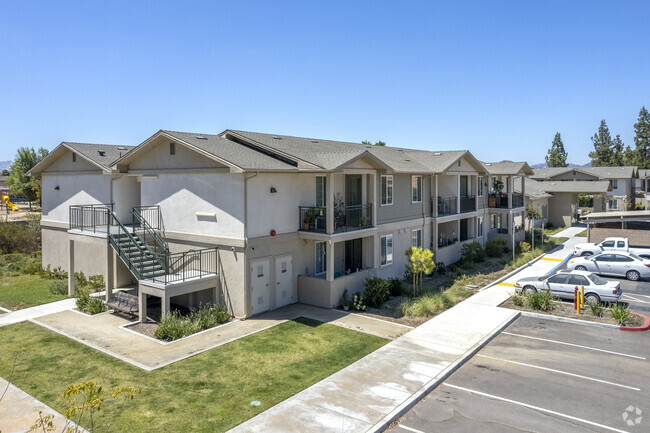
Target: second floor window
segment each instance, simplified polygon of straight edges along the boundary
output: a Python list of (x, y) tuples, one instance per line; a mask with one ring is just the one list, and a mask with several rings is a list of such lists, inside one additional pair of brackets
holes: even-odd
[(381, 205), (393, 205), (393, 175), (381, 175)]
[(415, 229), (417, 230), (412, 230), (412, 247), (421, 248), (422, 246), (422, 229)]
[(412, 176), (412, 202), (414, 203), (418, 203), (422, 202), (422, 177), (420, 176)]
[(614, 180), (610, 180), (610, 184), (612, 189), (617, 189), (618, 181), (617, 179), (612, 179)]
[(315, 181), (315, 205), (318, 207), (326, 207), (326, 176), (316, 176)]

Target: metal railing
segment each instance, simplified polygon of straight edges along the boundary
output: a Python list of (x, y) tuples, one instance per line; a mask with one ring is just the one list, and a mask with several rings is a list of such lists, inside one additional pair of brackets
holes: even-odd
[(512, 207), (514, 208), (519, 207), (523, 207), (524, 205), (524, 199), (523, 194), (519, 193), (513, 193), (512, 196)]
[(108, 232), (108, 227), (112, 225), (111, 217), (113, 208), (113, 204), (93, 204), (89, 205), (74, 205), (69, 207), (69, 225), (70, 229), (99, 231), (101, 232), (105, 231)]
[(441, 216), (457, 214), (457, 197), (447, 197), (445, 198), (438, 196), (437, 200), (438, 216)]
[[(153, 252), (166, 254), (170, 251), (167, 244), (155, 229), (160, 227), (159, 206), (153, 207), (134, 207), (132, 211), (134, 231), (137, 231), (141, 239), (148, 245), (153, 248)], [(150, 223), (150, 221), (154, 221), (157, 227), (153, 227)], [(151, 217), (147, 219), (144, 215)]]
[(474, 196), (462, 196), (460, 199), (460, 213), (463, 213), (476, 211), (476, 197)]
[(161, 255), (165, 258), (167, 272), (163, 275), (152, 275), (148, 278), (156, 282), (169, 283), (183, 281), (194, 278), (198, 278), (210, 274), (217, 275), (218, 251), (218, 247), (197, 250), (192, 250), (185, 252)]
[(141, 206), (133, 207), (133, 212), (138, 212), (141, 218), (147, 222), (152, 229), (159, 230), (163, 229), (162, 223), (162, 219), (160, 210), (160, 206)]
[(488, 207), (493, 208), (508, 208), (508, 194), (503, 193), (499, 195), (492, 195), (488, 197)]
[(301, 225), (298, 229), (303, 231), (320, 232), (325, 233), (327, 229), (326, 214), (326, 207), (320, 206), (299, 206), (299, 220)]

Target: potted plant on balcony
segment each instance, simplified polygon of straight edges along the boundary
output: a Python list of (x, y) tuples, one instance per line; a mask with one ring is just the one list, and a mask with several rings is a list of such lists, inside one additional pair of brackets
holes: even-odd
[(318, 211), (315, 207), (312, 207), (308, 208), (304, 215), (303, 223), (304, 225), (304, 230), (309, 232), (310, 228), (310, 227), (317, 217)]

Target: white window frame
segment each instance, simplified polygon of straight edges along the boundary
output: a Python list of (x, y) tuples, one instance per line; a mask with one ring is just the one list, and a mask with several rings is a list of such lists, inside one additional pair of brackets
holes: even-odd
[[(609, 210), (618, 210), (618, 199), (614, 198), (610, 198), (609, 201)], [(615, 207), (611, 205), (614, 204), (615, 204)]]
[(412, 247), (420, 248), (424, 247), (422, 245), (422, 229), (420, 228), (418, 229), (413, 229), (412, 232)]
[[(317, 207), (320, 206), (325, 207), (326, 205), (327, 189), (327, 181), (326, 183), (327, 177), (325, 176), (315, 176), (315, 182), (314, 186), (315, 200), (314, 202)], [(319, 178), (323, 179), (322, 180), (322, 186), (323, 186), (321, 194), (322, 196), (320, 199), (322, 200), (322, 204), (319, 204), (318, 180), (318, 178)]]
[[(314, 261), (315, 266), (314, 271), (315, 275), (319, 275), (323, 274), (327, 272), (327, 252), (326, 248), (327, 248), (325, 241), (316, 241), (315, 244), (315, 263)], [(319, 262), (318, 258), (319, 244), (322, 244), (322, 248), (323, 256), (322, 265), (323, 269), (319, 271), (318, 266), (318, 262)]]
[[(393, 175), (382, 175), (380, 179), (380, 200), (381, 206), (388, 206), (393, 205), (394, 183)], [(384, 184), (386, 184), (386, 192), (385, 198), (384, 196)], [(384, 197), (386, 200), (384, 203)]]
[(609, 181), (612, 188), (613, 189), (618, 189), (618, 179), (613, 179)]
[(477, 196), (481, 197), (483, 196), (484, 186), (484, 180), (483, 176), (478, 176), (477, 190), (478, 190)]
[(483, 228), (484, 230), (483, 223), (483, 216), (479, 216), (477, 219), (477, 237), (479, 238), (483, 237)]
[[(412, 185), (411, 183), (412, 191), (412, 203), (422, 203), (422, 176), (416, 175), (418, 176), (412, 176)], [(415, 181), (415, 186), (414, 184)]]
[[(380, 267), (392, 265), (393, 261), (393, 251), (394, 253), (393, 234), (388, 234), (380, 237)], [(382, 255), (382, 250), (386, 251), (383, 257)], [(390, 251), (388, 250), (390, 246)]]

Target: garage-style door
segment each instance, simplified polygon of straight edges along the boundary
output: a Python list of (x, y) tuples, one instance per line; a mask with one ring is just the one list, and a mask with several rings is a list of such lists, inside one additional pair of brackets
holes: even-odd
[(293, 297), (292, 256), (288, 255), (275, 258), (275, 277), (276, 281), (275, 294), (275, 308), (279, 308), (291, 304), (293, 301)]
[(269, 286), (269, 259), (264, 259), (266, 260), (251, 261), (250, 272), (251, 293), (252, 313), (253, 315), (268, 311), (270, 307)]

